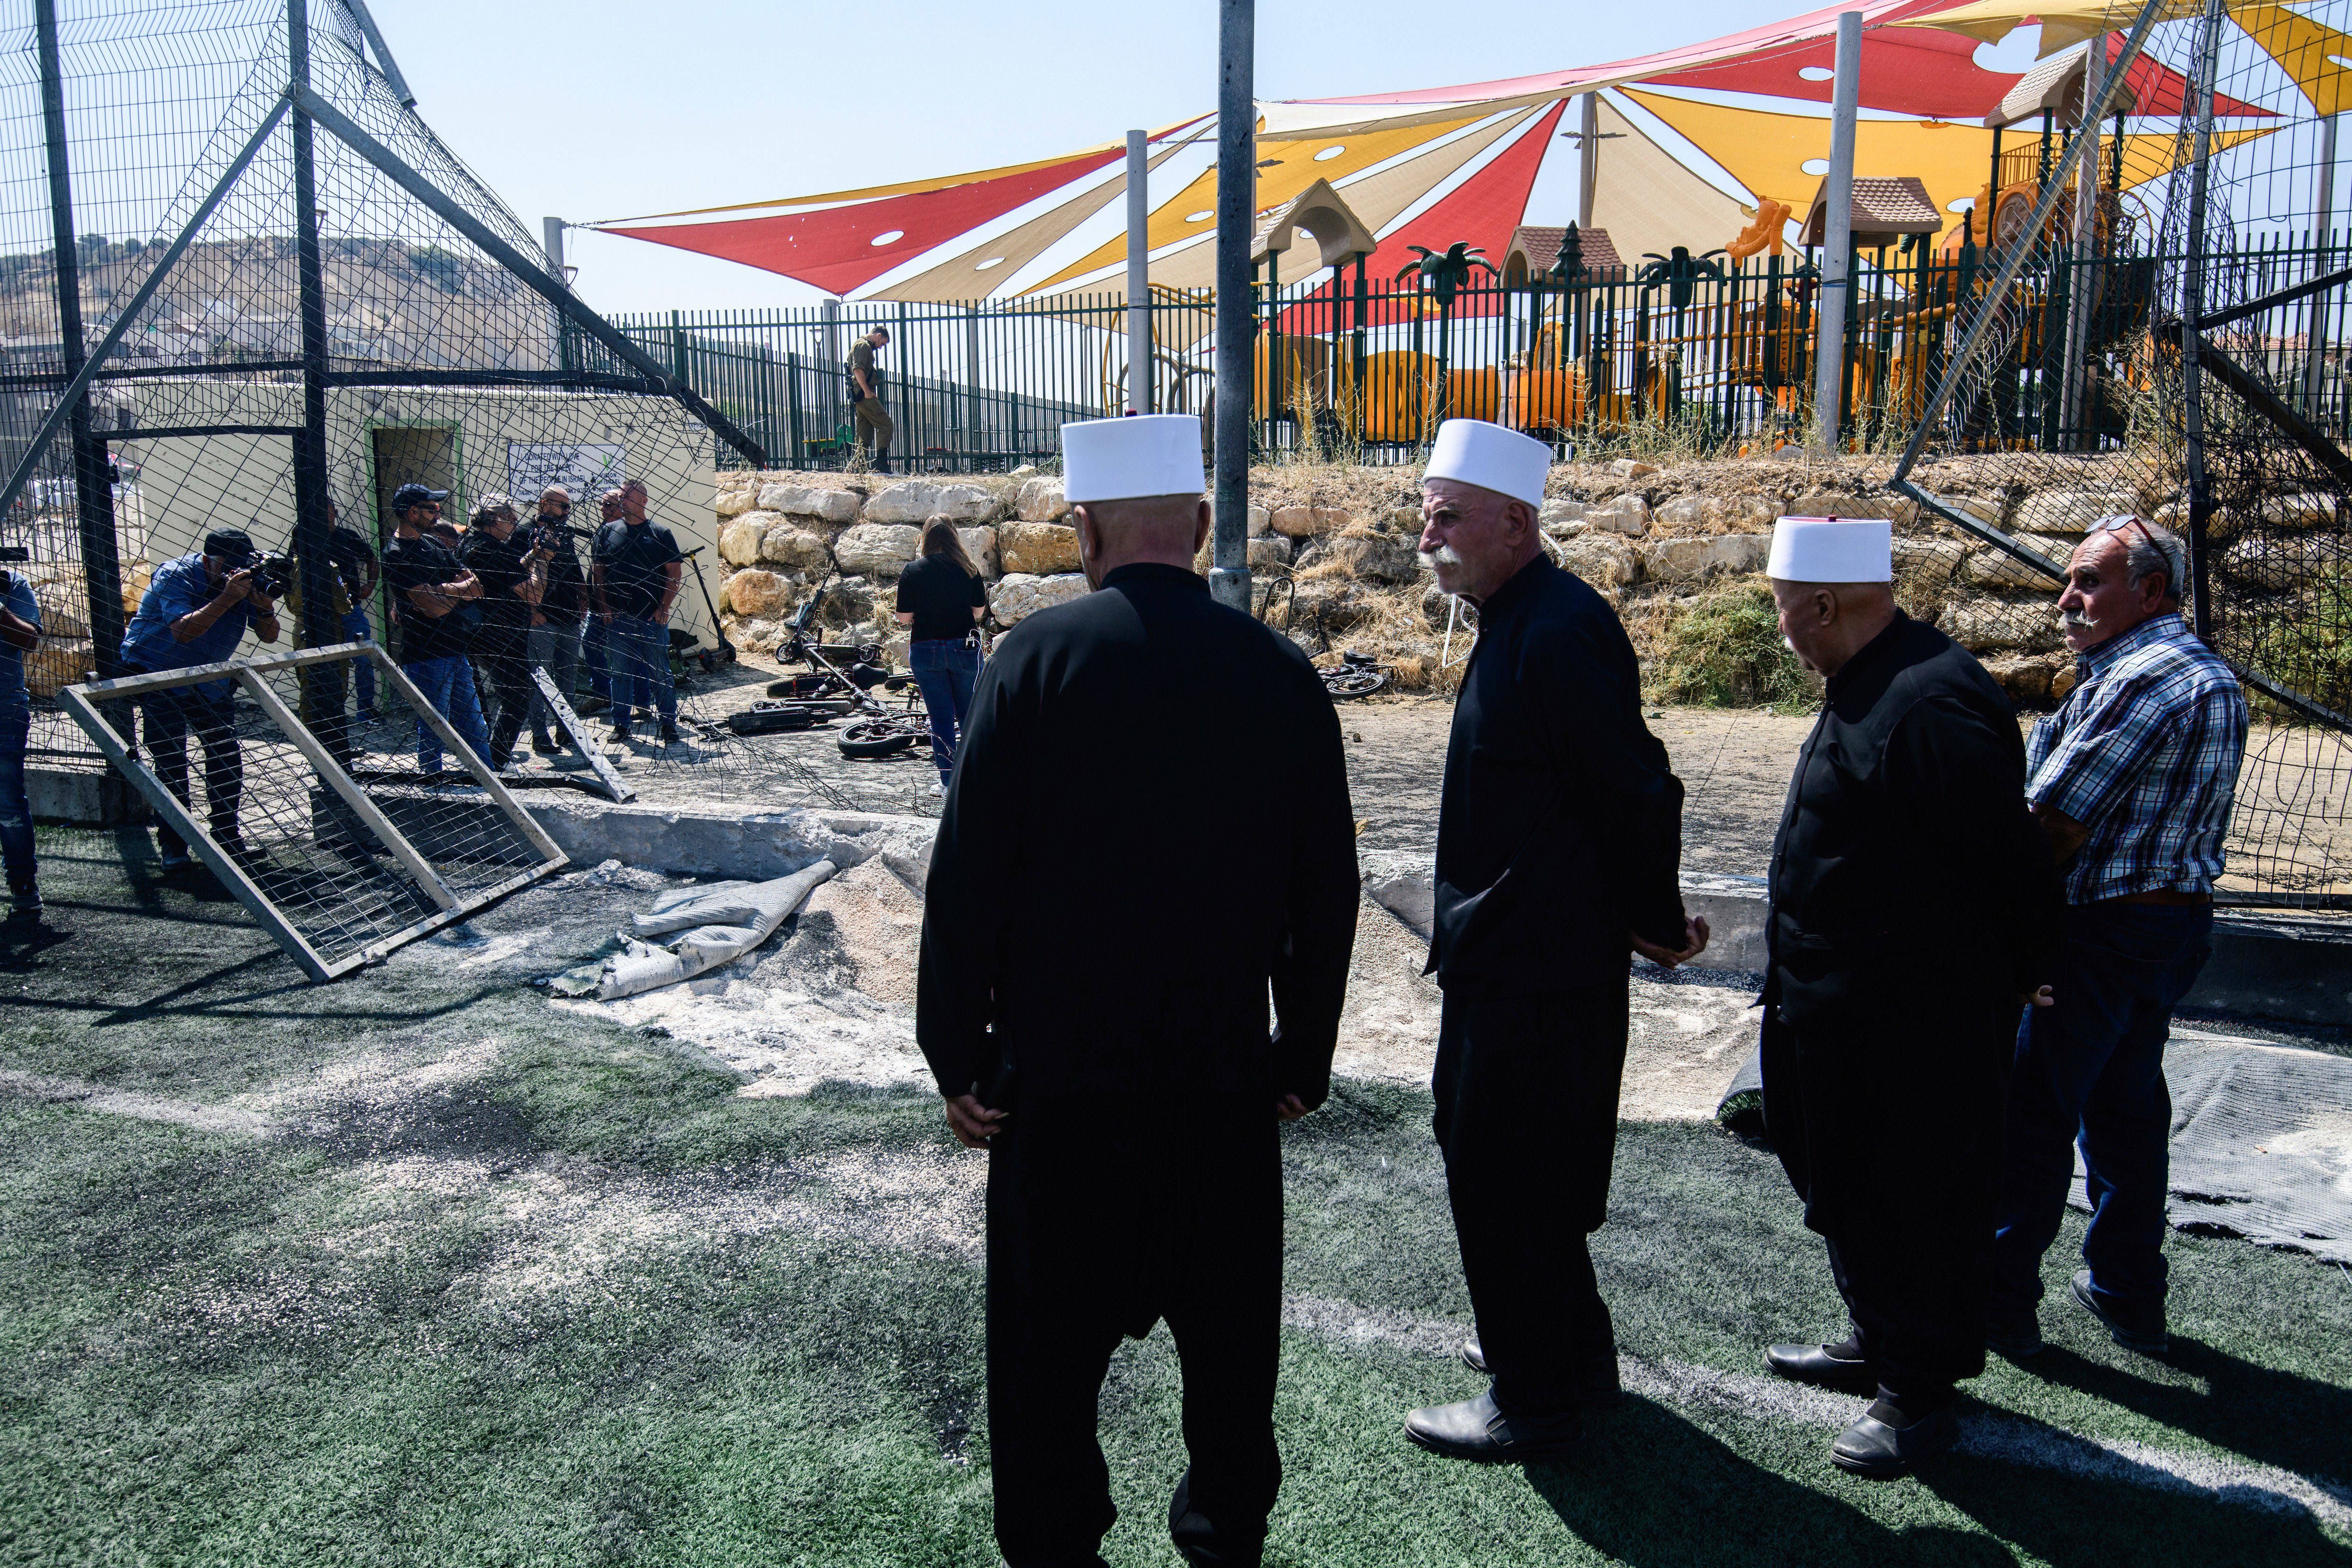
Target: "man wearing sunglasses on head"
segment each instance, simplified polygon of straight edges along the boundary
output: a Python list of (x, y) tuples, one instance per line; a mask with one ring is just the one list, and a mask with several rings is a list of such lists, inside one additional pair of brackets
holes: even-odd
[(2013, 1360), (2040, 1351), (2041, 1257), (2057, 1236), (2079, 1139), (2094, 1211), (2071, 1292), (2126, 1348), (2154, 1354), (2166, 1350), (2164, 1236), (2171, 1109), (2162, 1067), (2170, 1016), (2209, 957), (2213, 895), (2247, 734), (2248, 707), (2236, 678), (2179, 615), (2188, 563), (2183, 542), (2168, 530), (2127, 514), (2101, 520), (2073, 552), (2059, 605), (2066, 644), (2077, 655), (2078, 683), (2057, 712), (2037, 724), (2030, 742), (2028, 797), (2065, 883), (2064, 938), (2050, 1007), (2026, 1010), (2008, 1098), (1989, 1348)]

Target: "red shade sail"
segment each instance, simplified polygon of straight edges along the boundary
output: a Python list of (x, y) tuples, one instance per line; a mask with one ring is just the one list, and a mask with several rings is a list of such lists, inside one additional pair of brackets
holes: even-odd
[(656, 226), (614, 226), (603, 230), (761, 268), (835, 294), (849, 292), (916, 256), (1123, 158), (1123, 150), (1114, 150), (995, 179), (802, 214)]
[[(1532, 187), (1566, 105), (1559, 104), (1457, 188), (1418, 216), (1403, 221), (1381, 239), (1377, 249), (1364, 263), (1368, 277), (1388, 286), (1399, 270), (1418, 258), (1410, 247), (1418, 245), (1440, 253), (1457, 242), (1468, 242), (1499, 270), (1515, 230), (1522, 224)], [(1328, 324), (1328, 307), (1303, 302), (1284, 312), (1284, 331), (1313, 331)], [(1497, 308), (1491, 294), (1465, 297), (1454, 310), (1457, 316), (1495, 313)], [(1328, 299), (1328, 283), (1309, 299)], [(1352, 290), (1351, 279), (1341, 292)]]

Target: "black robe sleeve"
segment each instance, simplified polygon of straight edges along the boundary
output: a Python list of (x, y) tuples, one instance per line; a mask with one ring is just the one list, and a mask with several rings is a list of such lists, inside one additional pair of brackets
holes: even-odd
[(1948, 696), (1934, 696), (1912, 705), (1889, 735), (1883, 763), (1889, 797), (1912, 808), (1921, 843), (1933, 843), (1948, 879), (1937, 896), (1948, 900), (1963, 929), (1985, 933), (2003, 948), (2009, 973), (1999, 981), (2021, 996), (2050, 982), (2060, 938), (2061, 884), (2045, 839), (2025, 805), (2025, 757), (2013, 717), (1985, 712)]
[(1307, 773), (1297, 806), (1286, 896), (1287, 931), (1270, 976), (1276, 1023), (1274, 1047), (1276, 1095), (1296, 1094), (1311, 1110), (1327, 1099), (1362, 886), (1355, 852), (1355, 832), (1339, 720), (1318, 679), (1302, 679), (1299, 723), (1309, 736)]
[(1587, 616), (1548, 626), (1530, 640), (1528, 666), (1523, 676), (1549, 745), (1564, 776), (1581, 781), (1591, 820), (1603, 825), (1599, 839), (1611, 886), (1621, 889), (1630, 929), (1654, 943), (1678, 950), (1685, 942), (1685, 918), (1679, 888), (1680, 827), (1685, 789), (1671, 769), (1667, 752), (1642, 721), (1638, 673), (1628, 644), (1618, 622)]
[(917, 1037), (941, 1092), (948, 1098), (970, 1093), (992, 1068), (988, 1034), (993, 1013), (1006, 900), (1031, 790), (1016, 698), (1005, 677), (1007, 663), (1000, 658), (983, 668), (964, 723), (953, 780), (944, 804), (928, 872), (918, 974)]

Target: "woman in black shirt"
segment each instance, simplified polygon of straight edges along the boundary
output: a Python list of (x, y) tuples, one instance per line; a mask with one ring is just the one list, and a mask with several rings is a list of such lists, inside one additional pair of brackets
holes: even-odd
[(898, 580), (895, 606), (898, 623), (911, 627), (910, 667), (924, 698), (932, 732), (933, 758), (941, 780), (931, 793), (943, 794), (953, 765), (959, 729), (970, 709), (980, 661), (976, 624), (987, 607), (985, 587), (952, 522), (934, 518), (923, 530), (919, 558), (908, 564)]

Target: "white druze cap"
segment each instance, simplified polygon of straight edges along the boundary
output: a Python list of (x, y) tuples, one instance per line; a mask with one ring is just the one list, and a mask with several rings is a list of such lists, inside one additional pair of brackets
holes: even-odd
[(1200, 496), (1204, 488), (1201, 420), (1191, 415), (1146, 415), (1064, 424), (1061, 428), (1066, 501), (1075, 504), (1172, 495)]
[(1784, 516), (1776, 522), (1766, 571), (1769, 578), (1787, 582), (1829, 584), (1892, 582), (1891, 523), (1885, 520)]
[(1424, 474), (1424, 479), (1445, 479), (1473, 484), (1523, 501), (1533, 508), (1542, 505), (1545, 482), (1552, 455), (1548, 444), (1487, 421), (1457, 418), (1445, 420), (1439, 426)]

